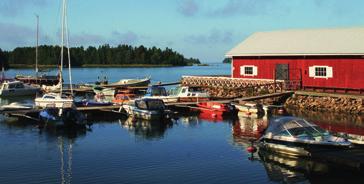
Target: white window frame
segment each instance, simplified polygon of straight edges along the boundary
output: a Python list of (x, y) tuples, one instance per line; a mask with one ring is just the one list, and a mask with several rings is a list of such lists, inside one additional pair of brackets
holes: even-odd
[[(309, 77), (314, 78), (325, 78), (323, 79), (333, 78), (333, 67), (329, 66), (319, 65), (313, 65), (315, 66), (310, 66), (309, 69)], [(316, 68), (326, 68), (326, 76), (316, 76)]]
[[(240, 66), (240, 75), (243, 76), (257, 76), (258, 74), (258, 67), (253, 65), (242, 65), (244, 66)], [(253, 73), (251, 74), (246, 74), (245, 72), (245, 68), (247, 67), (251, 67), (253, 69)]]

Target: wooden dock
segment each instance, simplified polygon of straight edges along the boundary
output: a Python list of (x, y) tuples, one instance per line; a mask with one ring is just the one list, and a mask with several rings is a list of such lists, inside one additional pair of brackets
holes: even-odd
[[(291, 95), (295, 93), (292, 91), (286, 91), (288, 92), (283, 92), (268, 94), (256, 96), (249, 97), (237, 98), (225, 100), (218, 100), (208, 101), (210, 102), (214, 102), (226, 104), (228, 103), (242, 101), (248, 101), (259, 100), (268, 98), (281, 97), (279, 96)], [(195, 105), (200, 102), (175, 102), (171, 103), (166, 103), (167, 106), (184, 106)]]

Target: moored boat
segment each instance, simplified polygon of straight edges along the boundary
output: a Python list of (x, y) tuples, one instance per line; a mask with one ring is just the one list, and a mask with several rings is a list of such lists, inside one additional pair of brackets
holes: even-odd
[(115, 89), (114, 88), (110, 88), (98, 86), (95, 86), (92, 88), (95, 94), (97, 95), (110, 96), (114, 96), (115, 92)]
[(49, 93), (45, 94), (41, 97), (36, 98), (35, 100), (35, 104), (37, 107), (44, 108), (72, 108), (74, 105), (74, 101), (72, 97), (66, 97), (65, 95), (61, 95), (57, 93)]
[(144, 86), (148, 86), (150, 83), (151, 76), (140, 79), (122, 79), (116, 82), (112, 83), (104, 84), (106, 83), (101, 83), (98, 86), (109, 88), (122, 87), (131, 87)]
[(121, 94), (116, 94), (114, 98), (113, 100), (112, 98), (112, 102), (115, 104), (123, 104), (127, 103), (136, 97), (134, 96), (136, 95), (127, 93), (123, 94), (125, 93), (119, 93)]
[(306, 120), (294, 117), (281, 117), (275, 119), (271, 121), (264, 135), (260, 138), (259, 143), (259, 147), (262, 149), (266, 149), (271, 151), (285, 154), (289, 155), (300, 156), (310, 156), (312, 151), (323, 149), (330, 149), (330, 150), (350, 148), (352, 145), (349, 141), (343, 138), (332, 135), (327, 131), (314, 124), (307, 122)]
[(169, 96), (165, 88), (161, 86), (149, 86), (147, 90), (146, 95), (142, 98), (157, 99), (161, 99), (165, 103), (177, 102), (178, 101), (178, 97), (176, 96)]
[(232, 103), (239, 112), (241, 114), (247, 116), (255, 116), (264, 115), (265, 113), (263, 108), (262, 105), (256, 103), (246, 102), (241, 102), (237, 103)]
[(171, 111), (167, 110), (163, 100), (159, 99), (152, 99), (145, 98), (141, 99), (138, 99), (134, 101), (132, 101), (128, 104), (123, 105), (123, 109), (131, 116), (136, 118), (148, 120), (158, 120), (167, 119), (171, 118)]
[(0, 92), (0, 96), (5, 96), (9, 97), (18, 96), (37, 95), (36, 94), (39, 90), (39, 88), (28, 85), (20, 81), (4, 81), (1, 85)]
[(84, 127), (87, 123), (86, 117), (80, 112), (75, 109), (70, 108), (62, 109), (62, 113), (60, 113), (60, 109), (58, 108), (45, 108), (39, 112), (39, 118), (42, 122), (47, 123), (47, 126), (51, 124), (56, 126), (75, 127)]
[(186, 86), (179, 86), (169, 91), (169, 95), (174, 97), (178, 97), (178, 101), (183, 102), (198, 102), (205, 101), (209, 100), (210, 95), (206, 92), (202, 91), (197, 88), (194, 88)]
[(209, 112), (217, 115), (218, 116), (222, 116), (231, 115), (235, 112), (235, 108), (232, 106), (228, 104), (224, 104), (216, 102), (201, 102), (197, 104), (198, 109), (203, 112)]

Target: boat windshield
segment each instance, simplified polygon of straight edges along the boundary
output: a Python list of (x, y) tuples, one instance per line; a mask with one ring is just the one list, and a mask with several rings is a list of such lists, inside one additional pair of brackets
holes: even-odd
[(151, 101), (148, 101), (148, 109), (151, 110), (163, 110), (165, 108), (164, 104), (162, 100), (155, 100)]
[(167, 96), (167, 93), (164, 87), (150, 87), (152, 88), (148, 88), (147, 93), (149, 96)]
[(172, 89), (171, 89), (168, 91), (169, 95), (174, 96), (176, 96), (181, 93), (182, 88), (181, 87), (177, 87)]
[(135, 101), (136, 105), (139, 109), (150, 110), (163, 110), (165, 108), (164, 104), (162, 100), (137, 100), (139, 101)]
[(311, 138), (328, 135), (327, 131), (314, 124), (307, 122), (306, 120), (295, 118), (296, 119), (291, 119), (287, 121), (282, 120), (278, 121), (273, 121), (269, 127), (268, 126), (267, 132), (271, 132), (273, 134), (271, 135), (283, 136), (304, 137), (311, 137)]

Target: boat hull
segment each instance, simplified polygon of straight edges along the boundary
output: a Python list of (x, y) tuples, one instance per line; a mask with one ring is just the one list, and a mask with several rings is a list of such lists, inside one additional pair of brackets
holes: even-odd
[(35, 99), (35, 104), (37, 107), (44, 108), (72, 108), (73, 106), (73, 101), (72, 99), (56, 100), (52, 99), (54, 100)]
[(349, 149), (350, 145), (328, 144), (312, 144), (300, 142), (293, 142), (280, 140), (268, 139), (264, 138), (260, 140), (259, 145), (260, 149), (265, 149), (270, 151), (289, 155), (294, 156), (309, 157), (314, 152), (320, 150), (336, 150)]
[(146, 78), (144, 79), (125, 79), (118, 82), (102, 85), (99, 86), (103, 87), (133, 87), (144, 86), (148, 86), (150, 83), (150, 78)]
[(42, 86), (40, 85), (45, 85), (49, 86), (56, 85), (59, 83), (59, 77), (57, 76), (43, 76), (39, 77), (33, 76), (19, 76), (19, 75), (15, 77), (16, 80), (21, 81), (24, 83), (29, 84), (36, 84)]
[(178, 99), (178, 97), (164, 96), (146, 96), (148, 97), (144, 97), (142, 98), (154, 99), (158, 99), (163, 100), (164, 103), (173, 103), (178, 102), (179, 97)]

